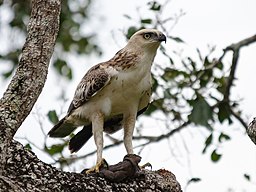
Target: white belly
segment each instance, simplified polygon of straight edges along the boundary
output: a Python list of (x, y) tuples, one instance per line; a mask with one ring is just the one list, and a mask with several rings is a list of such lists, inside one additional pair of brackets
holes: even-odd
[(77, 127), (83, 125), (86, 123), (90, 122), (91, 115), (96, 112), (100, 112), (104, 114), (105, 118), (111, 117), (111, 116), (119, 114), (129, 115), (129, 113), (137, 113), (137, 111), (147, 106), (149, 102), (151, 93), (151, 76), (150, 72), (142, 75), (133, 71), (134, 72), (117, 73), (119, 74), (111, 79), (110, 83), (83, 105), (74, 111), (71, 116), (80, 116), (79, 121), (76, 120)]

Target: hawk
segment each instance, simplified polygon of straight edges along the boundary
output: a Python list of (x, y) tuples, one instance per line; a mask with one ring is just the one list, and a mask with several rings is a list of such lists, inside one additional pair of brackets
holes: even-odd
[(129, 40), (126, 46), (115, 54), (113, 58), (105, 62), (100, 63), (92, 67), (84, 76), (78, 85), (75, 92), (74, 97), (68, 109), (66, 116), (59, 121), (47, 134), (51, 137), (64, 137), (70, 135), (78, 126), (83, 126), (82, 130), (72, 137), (69, 143), (69, 148), (71, 152), (77, 152), (93, 135), (97, 149), (97, 165), (88, 172), (93, 171), (99, 172), (99, 168), (103, 161), (102, 155), (103, 147), (103, 131), (110, 134), (124, 128), (124, 137), (123, 139), (127, 154), (133, 154), (132, 138), (135, 125), (136, 117), (145, 111), (150, 101), (151, 93), (151, 67), (159, 46), (161, 42), (166, 41), (166, 36), (161, 32), (155, 29), (143, 29), (136, 32)]

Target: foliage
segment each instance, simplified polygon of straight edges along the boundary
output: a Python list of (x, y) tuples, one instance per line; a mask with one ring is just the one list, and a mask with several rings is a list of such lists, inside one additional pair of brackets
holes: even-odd
[[(70, 80), (72, 79), (72, 70), (71, 65), (67, 60), (67, 56), (70, 54), (80, 55), (83, 54), (90, 54), (93, 52), (101, 55), (101, 51), (99, 47), (94, 43), (94, 39), (96, 34), (91, 33), (85, 34), (82, 29), (84, 24), (88, 23), (89, 15), (88, 15), (91, 2), (90, 0), (73, 1), (67, 0), (63, 0), (62, 3), (61, 22), (59, 34), (55, 48), (55, 52), (52, 61), (55, 71), (60, 75)], [(21, 52), (22, 47), (23, 43), (16, 44), (16, 38), (20, 38), (24, 41), (26, 34), (26, 27), (28, 23), (29, 19), (30, 7), (30, 1), (22, 1), (12, 0), (2, 2), (1, 6), (8, 10), (12, 14), (8, 17), (6, 17), (5, 22), (0, 23), (1, 27), (7, 29), (5, 30), (10, 32), (7, 34), (9, 41), (13, 42), (13, 44), (7, 44), (4, 50), (0, 54), (0, 62), (4, 64), (10, 64), (9, 70), (1, 73), (2, 77), (6, 79), (11, 76), (18, 63), (18, 59)]]

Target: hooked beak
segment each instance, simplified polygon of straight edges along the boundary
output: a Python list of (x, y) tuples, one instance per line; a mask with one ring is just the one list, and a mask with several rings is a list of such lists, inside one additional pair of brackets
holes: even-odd
[(160, 42), (164, 41), (166, 44), (166, 36), (164, 34), (160, 33), (158, 37), (158, 41)]

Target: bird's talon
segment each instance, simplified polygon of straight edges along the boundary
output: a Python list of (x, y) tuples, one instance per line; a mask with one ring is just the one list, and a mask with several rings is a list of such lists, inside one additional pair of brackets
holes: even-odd
[(140, 165), (140, 169), (145, 169), (146, 167), (150, 167), (150, 170), (152, 170), (152, 166), (148, 161), (147, 163), (141, 166)]
[(87, 174), (96, 173), (100, 172), (101, 169), (107, 169), (108, 168), (108, 164), (104, 158), (102, 158), (95, 166), (90, 169), (86, 170), (85, 174), (86, 173)]

